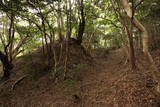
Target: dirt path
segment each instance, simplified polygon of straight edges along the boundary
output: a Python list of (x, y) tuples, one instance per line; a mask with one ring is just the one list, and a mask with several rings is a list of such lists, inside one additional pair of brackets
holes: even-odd
[(97, 59), (97, 64), (87, 77), (83, 80), (82, 85), (79, 90), (80, 92), (81, 103), (77, 103), (79, 104), (73, 106), (77, 107), (157, 107), (155, 94), (151, 88), (146, 88), (147, 80), (149, 80), (148, 75), (144, 75), (141, 71), (135, 72), (131, 72), (129, 66), (124, 64), (125, 63), (125, 59), (123, 51), (119, 49), (120, 50), (110, 51), (107, 57), (105, 58), (101, 58)]
[(83, 84), (87, 84), (83, 87), (82, 88), (82, 99), (83, 99), (82, 103), (82, 107), (106, 107), (108, 104), (108, 107), (111, 106), (111, 102), (110, 100), (114, 98), (115, 93), (114, 91), (114, 95), (112, 89), (113, 87), (114, 89), (114, 85), (121, 77), (122, 79), (122, 75), (124, 75), (125, 71), (125, 67), (123, 62), (122, 61), (124, 57), (121, 50), (111, 51), (106, 58), (103, 58), (97, 59), (99, 66), (96, 66), (94, 74), (93, 74), (88, 78), (87, 79), (88, 82), (87, 83), (85, 79)]

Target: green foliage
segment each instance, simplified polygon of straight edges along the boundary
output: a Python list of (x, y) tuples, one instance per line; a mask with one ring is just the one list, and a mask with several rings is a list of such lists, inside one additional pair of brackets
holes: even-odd
[(138, 7), (137, 12), (138, 12), (137, 16), (138, 16), (142, 19), (140, 20), (149, 21), (149, 20), (152, 21), (160, 21), (160, 13), (159, 15), (160, 8), (160, 4), (159, 0), (151, 0), (153, 1), (149, 0), (146, 0)]
[[(0, 1), (0, 6), (1, 12), (8, 14), (14, 14), (16, 17), (15, 24), (16, 22), (16, 32), (17, 32), (15, 40), (15, 45), (20, 40), (21, 36), (25, 37), (23, 36), (29, 35), (31, 39), (23, 46), (26, 52), (34, 50), (38, 47), (42, 45), (41, 42), (42, 42), (43, 30), (42, 19), (46, 20), (45, 21), (45, 28), (47, 35), (51, 36), (50, 35), (51, 32), (56, 34), (61, 31), (66, 33), (67, 27), (67, 19), (69, 10), (68, 3), (70, 1), (60, 1), (60, 7), (61, 11), (60, 11), (56, 9), (59, 9), (55, 6), (59, 4), (58, 3), (57, 0), (51, 1), (50, 0), (46, 1), (29, 1), (29, 2), (25, 0), (4, 0)], [(85, 30), (84, 34), (83, 43), (85, 47), (90, 47), (90, 49), (101, 47), (106, 47), (107, 48), (111, 46), (112, 48), (115, 45), (121, 46), (123, 44), (121, 38), (124, 34), (120, 31), (122, 29), (122, 25), (121, 25), (116, 13), (114, 9), (115, 7), (113, 3), (113, 0), (99, 0), (101, 1), (93, 0), (94, 1), (86, 0), (88, 1), (84, 1), (84, 4), (86, 20)], [(136, 13), (135, 15), (140, 19), (145, 22), (151, 21), (150, 22), (155, 22), (155, 26), (159, 26), (160, 16), (159, 12), (160, 10), (160, 4), (159, 0), (145, 0), (139, 5), (135, 11)], [(78, 28), (79, 19), (79, 15), (78, 11), (80, 7), (78, 6), (79, 2), (75, 0), (73, 0), (72, 3), (71, 17), (72, 37), (76, 37)], [(57, 24), (57, 20), (59, 19), (58, 14), (61, 12), (63, 19), (64, 29), (58, 29)], [(0, 21), (4, 22), (4, 26), (8, 26), (9, 24), (8, 18), (5, 16), (0, 16)], [(136, 0), (135, 5), (139, 3), (141, 1), (137, 0)], [(2, 48), (1, 44), (0, 48)]]

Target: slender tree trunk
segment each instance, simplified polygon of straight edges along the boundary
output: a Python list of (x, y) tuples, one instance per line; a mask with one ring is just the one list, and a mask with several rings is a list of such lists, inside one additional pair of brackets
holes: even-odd
[(50, 50), (49, 52), (50, 48), (48, 43), (47, 36), (46, 29), (44, 16), (41, 16), (42, 21), (43, 33), (44, 38), (46, 47), (46, 54), (47, 52), (46, 56), (48, 61), (47, 64), (48, 62), (48, 66), (50, 66), (50, 57), (51, 59)]
[(57, 21), (58, 27), (59, 39), (62, 41), (64, 39), (64, 35), (62, 33), (63, 29), (64, 31), (63, 20), (61, 10), (61, 5), (59, 0), (58, 3), (58, 14)]
[(155, 63), (154, 62), (150, 53), (148, 47), (149, 36), (147, 31), (145, 27), (140, 23), (136, 17), (132, 17), (133, 15), (132, 16), (132, 11), (129, 5), (129, 4), (128, 0), (121, 0), (122, 4), (124, 8), (124, 9), (129, 17), (129, 18), (133, 18), (133, 22), (136, 27), (140, 30), (142, 39), (142, 43), (144, 55), (145, 55), (151, 64)]
[(129, 48), (130, 58), (131, 68), (134, 69), (136, 68), (135, 60), (136, 62), (134, 49), (133, 42), (133, 37), (131, 32), (133, 32), (128, 30), (130, 29), (126, 27), (126, 29), (129, 41)]
[(12, 54), (13, 46), (13, 44), (14, 40), (13, 42), (15, 34), (14, 21), (14, 16), (12, 12), (11, 14), (11, 26), (10, 24), (11, 29), (9, 30), (11, 30), (9, 34), (10, 38), (9, 42), (10, 40), (10, 44), (8, 48), (10, 49), (8, 49), (9, 53), (9, 58), (12, 63), (13, 52)]
[(68, 30), (67, 35), (67, 40), (69, 41), (71, 39), (72, 29), (72, 7), (71, 0), (67, 1), (70, 3), (68, 3), (69, 7), (69, 11), (67, 15), (67, 19), (68, 23), (67, 24), (68, 27), (67, 32)]
[(63, 78), (65, 81), (66, 77), (66, 73), (70, 70), (68, 69), (69, 55), (69, 40), (71, 39), (72, 27), (71, 23), (72, 25), (71, 20), (71, 14), (72, 10), (71, 12), (72, 7), (71, 4), (71, 0), (68, 1), (68, 6), (66, 6), (66, 11), (69, 5), (69, 11), (67, 15), (67, 33), (66, 37), (67, 35), (66, 39), (67, 39), (65, 43), (65, 53), (66, 51), (65, 56), (65, 69)]
[(83, 43), (82, 42), (83, 35), (85, 28), (85, 21), (84, 8), (83, 0), (81, 0), (80, 5), (80, 14), (81, 16), (79, 24), (78, 35), (77, 37), (78, 43), (79, 44)]

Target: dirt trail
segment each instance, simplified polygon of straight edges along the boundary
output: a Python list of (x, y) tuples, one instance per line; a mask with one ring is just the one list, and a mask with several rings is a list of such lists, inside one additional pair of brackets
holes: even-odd
[(93, 70), (88, 74), (81, 84), (83, 85), (79, 88), (80, 94), (81, 102), (76, 105), (73, 106), (80, 107), (157, 107), (157, 102), (156, 98), (157, 96), (154, 92), (154, 88), (146, 88), (147, 81), (149, 78), (144, 69), (142, 71), (140, 70), (136, 72), (132, 72), (129, 66), (129, 64), (124, 64), (125, 62), (125, 58), (124, 53), (121, 48), (117, 50), (111, 51), (110, 51), (107, 57), (96, 59), (97, 63)]
[[(125, 73), (125, 67), (124, 62), (122, 62), (124, 57), (123, 54), (124, 53), (120, 50), (115, 50), (117, 51), (110, 51), (107, 57), (105, 58), (103, 58), (97, 59), (98, 66), (95, 67), (95, 70), (93, 75), (88, 76), (87, 80), (84, 80), (84, 83), (81, 84), (87, 84), (83, 87), (82, 88), (82, 96), (83, 101), (82, 103), (82, 107), (104, 107), (108, 106), (109, 107), (111, 102), (109, 101), (114, 98), (115, 92), (113, 95), (113, 91), (112, 89), (117, 81), (122, 78)], [(126, 70), (127, 72), (127, 69)], [(86, 82), (87, 81), (89, 82)]]

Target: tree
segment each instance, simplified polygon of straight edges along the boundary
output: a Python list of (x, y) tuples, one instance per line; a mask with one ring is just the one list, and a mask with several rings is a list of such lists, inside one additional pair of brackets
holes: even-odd
[(79, 26), (77, 38), (78, 42), (78, 44), (81, 44), (82, 43), (83, 35), (85, 28), (86, 19), (85, 18), (84, 5), (83, 0), (80, 0), (79, 5), (80, 16), (79, 21)]
[(16, 43), (16, 47), (14, 43), (15, 43), (15, 41), (16, 23), (15, 25), (16, 16), (17, 12), (22, 11), (20, 7), (19, 7), (17, 3), (21, 3), (18, 1), (8, 1), (2, 2), (1, 0), (0, 4), (3, 15), (3, 16), (0, 17), (2, 18), (4, 17), (8, 19), (5, 21), (9, 21), (9, 23), (7, 24), (3, 23), (2, 26), (3, 26), (3, 30), (1, 29), (2, 32), (0, 34), (0, 39), (2, 43), (3, 47), (4, 48), (0, 50), (0, 60), (2, 63), (3, 67), (4, 75), (3, 77), (5, 78), (9, 78), (10, 72), (12, 70), (13, 66), (12, 61), (13, 63), (13, 61), (16, 57), (18, 54), (22, 52), (22, 50), (20, 50), (21, 46), (27, 41), (28, 35), (22, 38), (19, 42), (20, 43)]
[(148, 58), (149, 62), (153, 64), (153, 60), (151, 55), (150, 54), (148, 47), (149, 47), (148, 44), (149, 40), (149, 36), (147, 31), (145, 27), (141, 24), (135, 16), (133, 16), (133, 12), (131, 11), (134, 11), (130, 8), (128, 0), (121, 0), (122, 6), (123, 4), (124, 9), (126, 12), (129, 18), (133, 20), (134, 25), (140, 30), (141, 34), (143, 47), (143, 51), (146, 57)]

